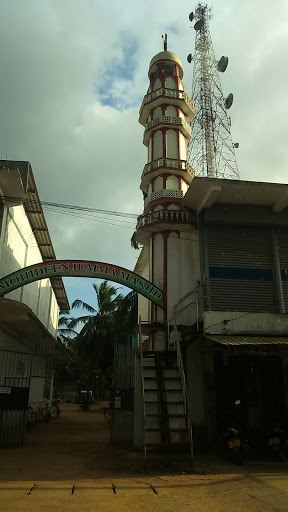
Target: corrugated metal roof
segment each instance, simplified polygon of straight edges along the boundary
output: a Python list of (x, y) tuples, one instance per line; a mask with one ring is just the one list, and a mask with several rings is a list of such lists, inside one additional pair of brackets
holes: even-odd
[(210, 336), (205, 335), (205, 339), (206, 338), (220, 344), (225, 345), (237, 346), (252, 345), (288, 345), (288, 337), (274, 337), (252, 336), (244, 336), (246, 335), (238, 336)]
[[(23, 202), (23, 206), (27, 215), (30, 225), (37, 242), (43, 261), (51, 261), (56, 260), (56, 257), (45, 218), (32, 170), (30, 163), (25, 161), (4, 161), (0, 160), (0, 167), (5, 168), (16, 169), (20, 171), (24, 189), (26, 192), (26, 198)], [(62, 277), (56, 277), (50, 279), (59, 307), (63, 310), (69, 310), (70, 307), (63, 282)]]

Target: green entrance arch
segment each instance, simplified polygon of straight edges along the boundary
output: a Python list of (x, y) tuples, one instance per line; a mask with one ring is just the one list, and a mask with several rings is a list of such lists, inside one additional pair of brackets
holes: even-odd
[(0, 298), (8, 293), (18, 288), (30, 283), (41, 279), (57, 277), (88, 277), (97, 278), (114, 281), (126, 286), (136, 291), (164, 310), (164, 305), (163, 292), (152, 283), (135, 273), (126, 269), (112, 264), (94, 261), (82, 260), (56, 260), (49, 262), (41, 262), (18, 270), (0, 279)]

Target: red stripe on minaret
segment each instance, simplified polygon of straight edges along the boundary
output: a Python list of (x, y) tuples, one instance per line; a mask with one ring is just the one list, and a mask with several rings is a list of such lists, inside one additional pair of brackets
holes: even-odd
[[(151, 260), (151, 282), (154, 283), (154, 245), (154, 233), (151, 237), (151, 251), (152, 255)], [(154, 319), (155, 313), (155, 309), (153, 304), (151, 302), (151, 321), (155, 320)]]
[(168, 232), (164, 232), (163, 235), (163, 296), (166, 307), (164, 311), (164, 315), (163, 317), (164, 321), (167, 321), (167, 270), (167, 259), (168, 261), (167, 254), (167, 244)]

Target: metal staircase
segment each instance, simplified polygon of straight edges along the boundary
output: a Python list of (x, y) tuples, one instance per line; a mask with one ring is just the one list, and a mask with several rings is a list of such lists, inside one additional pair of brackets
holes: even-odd
[(171, 462), (178, 460), (188, 459), (192, 470), (193, 462), (193, 448), (191, 415), (190, 415), (186, 385), (180, 346), (177, 346), (177, 350), (145, 352), (141, 350), (142, 386), (144, 410), (144, 447), (145, 461), (162, 459), (166, 462)]

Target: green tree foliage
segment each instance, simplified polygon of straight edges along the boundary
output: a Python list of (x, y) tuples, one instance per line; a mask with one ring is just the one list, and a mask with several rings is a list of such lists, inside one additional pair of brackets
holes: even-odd
[(90, 389), (105, 387), (107, 389), (111, 383), (113, 362), (114, 344), (131, 344), (131, 338), (137, 329), (137, 292), (131, 292), (125, 297), (118, 293), (117, 287), (109, 285), (107, 281), (103, 281), (100, 285), (93, 284), (96, 296), (96, 303), (94, 307), (77, 298), (73, 303), (72, 309), (82, 309), (86, 314), (72, 319), (68, 314), (62, 314), (59, 323), (59, 336), (71, 352), (71, 363), (69, 369), (69, 373), (74, 375), (74, 378), (84, 383)]

